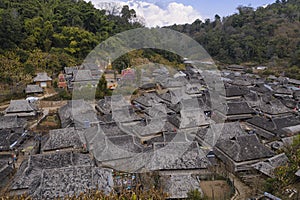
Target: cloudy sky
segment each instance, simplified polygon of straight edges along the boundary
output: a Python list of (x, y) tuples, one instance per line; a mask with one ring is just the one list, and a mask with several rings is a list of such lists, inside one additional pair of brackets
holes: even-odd
[(91, 0), (96, 7), (103, 7), (103, 5), (109, 5), (104, 2), (109, 2), (112, 4), (128, 5), (132, 8), (136, 10), (138, 16), (144, 18), (146, 26), (150, 27), (171, 25), (176, 23), (177, 24), (191, 23), (197, 19), (203, 20), (208, 18), (213, 19), (216, 13), (222, 17), (230, 15), (236, 12), (236, 8), (241, 5), (246, 6), (251, 6), (255, 8), (269, 4), (275, 2), (275, 0)]

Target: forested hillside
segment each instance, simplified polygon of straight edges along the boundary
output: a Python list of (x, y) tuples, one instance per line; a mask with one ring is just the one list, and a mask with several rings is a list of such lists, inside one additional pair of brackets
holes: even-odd
[[(197, 20), (191, 24), (179, 25), (174, 25), (169, 28), (185, 33), (191, 36), (201, 44), (210, 54), (216, 60), (222, 63), (247, 63), (277, 65), (281, 65), (284, 67), (300, 66), (300, 0), (277, 0), (274, 4), (264, 7), (255, 8), (241, 6), (237, 8), (237, 13), (222, 19), (217, 14), (212, 21), (208, 19), (204, 21)], [(299, 72), (297, 67), (287, 69), (289, 70), (293, 69)]]
[[(96, 9), (92, 4), (82, 0), (0, 0), (0, 61), (1, 65), (0, 76), (0, 89), (6, 85), (14, 85), (20, 82), (30, 82), (37, 71), (46, 71), (52, 74), (56, 74), (66, 66), (70, 66), (80, 64), (87, 54), (98, 44), (111, 36), (123, 31), (144, 26), (136, 20), (136, 12), (125, 5), (119, 15), (107, 15), (105, 11)], [(234, 63), (261, 64), (275, 67), (282, 67), (277, 71), (281, 71), (283, 66), (287, 75), (294, 76), (300, 73), (300, 0), (277, 0), (277, 2), (264, 8), (261, 7), (257, 9), (241, 6), (237, 8), (237, 13), (222, 19), (217, 14), (214, 20), (196, 21), (192, 24), (174, 25), (169, 28), (188, 34), (198, 41), (210, 54), (214, 59), (222, 64)], [(181, 58), (168, 52), (148, 49), (149, 50), (141, 50), (125, 55), (113, 62), (116, 68), (121, 69), (133, 65), (149, 61), (175, 65)], [(145, 61), (139, 57), (147, 58)]]
[(80, 0), (0, 0), (0, 62), (1, 64), (0, 77), (2, 84), (16, 84), (19, 82), (30, 81), (32, 77), (36, 72), (45, 70), (49, 73), (56, 73), (62, 70), (66, 66), (70, 66), (80, 64), (87, 54), (98, 44), (114, 34), (137, 27), (144, 26), (132, 19), (136, 18), (135, 11), (126, 6), (124, 6), (119, 16), (106, 15), (104, 10), (101, 11), (97, 9), (90, 3)]

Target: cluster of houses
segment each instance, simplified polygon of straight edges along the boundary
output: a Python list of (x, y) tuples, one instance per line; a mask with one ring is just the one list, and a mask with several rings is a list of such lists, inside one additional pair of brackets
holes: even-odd
[(48, 76), (46, 72), (40, 72), (42, 73), (37, 73), (36, 77), (33, 78), (33, 83), (35, 84), (30, 84), (26, 86), (25, 91), (26, 95), (29, 96), (38, 96), (43, 94), (44, 92), (44, 88), (50, 87), (52, 84), (52, 78)]
[[(245, 179), (251, 176), (274, 177), (274, 168), (288, 164), (288, 158), (284, 153), (276, 154), (277, 150), (291, 144), (300, 130), (299, 106), (300, 94), (299, 81), (281, 77), (272, 77), (264, 78), (244, 72), (241, 67), (232, 66), (227, 70), (223, 70), (212, 82), (221, 82), (223, 86), (218, 98), (214, 98), (212, 94), (215, 89), (208, 84), (203, 74), (216, 72), (206, 72), (187, 65), (185, 70), (171, 75), (165, 67), (156, 68), (151, 71), (142, 70), (143, 77), (137, 94), (129, 100), (127, 96), (116, 94), (94, 102), (79, 99), (70, 101), (59, 109), (58, 113), (62, 128), (53, 130), (35, 139), (37, 147), (34, 153), (25, 157), (9, 186), (10, 193), (16, 195), (27, 193), (36, 198), (57, 198), (97, 189), (107, 193), (121, 187), (129, 189), (133, 188), (139, 180), (137, 175), (152, 171), (158, 172), (158, 176), (170, 198), (186, 198), (189, 191), (195, 189), (203, 193), (200, 186), (201, 177), (209, 176), (213, 173), (211, 169), (218, 165), (224, 166), (226, 170)], [(30, 117), (38, 110), (29, 101), (12, 101), (4, 116), (0, 117), (0, 129), (1, 134), (0, 151), (11, 151), (17, 143), (21, 143), (26, 127), (25, 117)], [(77, 84), (97, 84), (100, 77), (99, 69), (86, 64), (82, 69), (76, 68), (65, 68), (65, 73), (59, 84), (70, 89)], [(0, 157), (0, 177), (7, 177), (12, 174), (14, 161), (9, 157)], [(42, 79), (43, 75), (35, 81), (42, 87), (50, 80)], [(130, 81), (136, 78), (136, 74), (130, 73)], [(119, 86), (126, 85), (126, 79)]]

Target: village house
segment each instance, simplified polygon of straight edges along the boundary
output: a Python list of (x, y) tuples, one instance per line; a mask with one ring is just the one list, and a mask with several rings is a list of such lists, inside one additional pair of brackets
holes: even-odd
[(211, 149), (216, 145), (218, 141), (225, 140), (229, 140), (239, 136), (247, 135), (246, 131), (242, 129), (239, 122), (227, 122), (229, 123), (211, 124), (209, 128), (199, 129), (198, 130), (196, 134), (196, 141), (203, 146), (209, 149)]
[(269, 119), (262, 117), (256, 116), (251, 119), (247, 120), (246, 123), (256, 134), (265, 139), (269, 140), (275, 137), (281, 137), (281, 138), (293, 136), (293, 135), (298, 133), (300, 125), (300, 121), (294, 116), (288, 116)]
[(27, 85), (25, 91), (26, 95), (29, 96), (41, 96), (43, 93), (43, 88), (38, 85)]
[(100, 65), (99, 67), (97, 64), (93, 63), (83, 63), (80, 67), (79, 65), (79, 70), (88, 70), (90, 71), (92, 76), (96, 79), (100, 79), (101, 75), (103, 72), (103, 70), (101, 71)]
[(30, 157), (23, 161), (12, 183), (10, 190), (10, 194), (14, 195), (27, 194), (31, 195), (33, 198), (44, 199), (62, 198), (68, 195), (77, 195), (81, 192), (85, 192), (88, 190), (96, 189), (109, 193), (112, 189), (113, 185), (112, 176), (112, 170), (95, 167), (88, 154), (75, 153), (68, 151), (60, 152), (28, 156)]
[(274, 154), (272, 151), (263, 145), (255, 134), (248, 134), (250, 135), (238, 136), (231, 139), (227, 139), (219, 141), (214, 148), (214, 152), (217, 157), (226, 165), (228, 170), (232, 172), (238, 172), (247, 171), (252, 169), (251, 165), (260, 161), (264, 160), (273, 156)]
[(37, 75), (33, 80), (36, 85), (38, 85), (43, 88), (50, 87), (52, 84), (52, 78), (49, 77), (46, 72), (41, 72), (43, 73), (37, 73)]
[(71, 128), (66, 128), (60, 129), (50, 130), (47, 139), (43, 145), (42, 146), (42, 151), (45, 152), (50, 152), (58, 150), (64, 150), (62, 151), (71, 150), (83, 150), (84, 146), (85, 146), (85, 142), (83, 134), (81, 131), (77, 130), (76, 131), (74, 127), (69, 127)]
[(253, 86), (255, 87), (251, 87), (250, 90), (253, 91), (257, 92), (258, 95), (272, 95), (271, 91), (272, 92), (273, 91), (272, 87), (264, 83), (258, 83)]
[(250, 108), (246, 101), (236, 101), (234, 102), (230, 102), (224, 103), (218, 106), (213, 112), (212, 119), (216, 120), (217, 121), (223, 121), (227, 122), (239, 120), (243, 120), (251, 118), (254, 116), (255, 112), (252, 108)]
[(259, 105), (256, 108), (259, 112), (265, 116), (270, 118), (279, 117), (288, 116), (292, 114), (292, 110), (286, 107), (279, 99), (275, 99), (271, 97), (269, 98), (261, 98)]
[(26, 131), (27, 121), (16, 116), (0, 116), (0, 151), (8, 151), (10, 150), (21, 143), (25, 139), (26, 135)]
[(71, 100), (65, 105), (58, 109), (58, 113), (61, 123), (61, 127), (64, 128), (70, 127), (74, 127), (77, 129), (81, 129), (88, 128), (93, 124), (94, 124), (98, 123), (98, 118), (97, 120), (96, 112), (91, 105), (87, 102), (83, 100)]
[(1, 179), (0, 184), (0, 188), (4, 188), (9, 183), (10, 179), (10, 178), (14, 173), (14, 167), (12, 163), (13, 163), (12, 159), (11, 154), (1, 154), (0, 157), (0, 177)]
[(225, 97), (223, 97), (227, 100), (234, 100), (239, 99), (244, 95), (246, 95), (249, 91), (250, 90), (245, 87), (239, 86), (226, 86), (225, 89)]
[(276, 155), (264, 161), (259, 162), (252, 165), (253, 169), (254, 168), (264, 175), (268, 177), (274, 178), (275, 177), (274, 172), (275, 168), (282, 166), (284, 166), (288, 163), (288, 159), (284, 152), (280, 154)]
[(98, 83), (99, 78), (94, 77), (91, 72), (90, 70), (77, 70), (76, 72), (75, 70), (72, 80), (68, 82), (68, 88), (69, 90), (73, 90), (75, 86), (75, 88), (80, 90), (82, 88), (87, 86), (96, 87)]
[(198, 170), (203, 169), (207, 174), (207, 169), (210, 164), (209, 160), (207, 159), (206, 155), (199, 147), (198, 142), (175, 142), (161, 143), (157, 142), (153, 144), (153, 151), (154, 149), (153, 155), (150, 159), (150, 162), (146, 163), (146, 168), (153, 170)]
[(11, 100), (10, 103), (9, 107), (5, 110), (5, 116), (10, 116), (27, 117), (35, 117), (37, 114), (37, 107), (35, 103), (30, 103), (26, 100)]

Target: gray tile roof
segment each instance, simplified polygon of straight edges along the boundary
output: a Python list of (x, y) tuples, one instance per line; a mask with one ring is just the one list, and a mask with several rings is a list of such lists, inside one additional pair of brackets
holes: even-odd
[(49, 154), (45, 154), (33, 155), (28, 158), (28, 160), (24, 160), (21, 165), (12, 183), (11, 190), (26, 189), (34, 189), (36, 188), (31, 188), (33, 183), (39, 179), (42, 174), (43, 170), (50, 169), (56, 169), (73, 166), (92, 166), (92, 162), (88, 154), (73, 153), (69, 151), (57, 152)]
[(70, 148), (74, 148), (78, 149), (83, 147), (84, 141), (83, 142), (80, 138), (80, 132), (74, 129), (74, 127), (70, 127), (72, 128), (66, 128), (60, 129), (50, 130), (49, 135), (49, 137), (45, 144), (42, 148), (43, 151), (50, 151), (59, 149)]
[(227, 116), (232, 115), (252, 114), (256, 113), (255, 112), (252, 108), (251, 109), (247, 103), (247, 102), (242, 101), (238, 101), (236, 102), (228, 102), (224, 104), (221, 105), (217, 108), (216, 109), (222, 113)]
[(248, 93), (249, 91), (250, 90), (244, 87), (230, 86), (225, 88), (226, 96), (227, 97), (236, 97), (244, 95)]
[(59, 116), (61, 121), (61, 125), (63, 129), (71, 125), (75, 125), (75, 127), (81, 128), (85, 128), (86, 123), (93, 123), (98, 122), (98, 121), (95, 110), (93, 108), (89, 103), (83, 100), (71, 100), (65, 105), (61, 107), (58, 111)]
[(275, 155), (275, 156), (268, 159), (264, 161), (256, 163), (251, 166), (253, 167), (262, 173), (268, 176), (273, 178), (275, 177), (274, 172), (275, 168), (282, 166), (284, 166), (287, 164), (288, 160), (287, 155), (286, 157), (285, 153), (280, 153), (282, 154)]
[(10, 138), (11, 134), (9, 130), (0, 130), (0, 150), (2, 151), (6, 151), (10, 150), (10, 145), (15, 141), (10, 141)]
[(11, 100), (10, 103), (9, 107), (6, 110), (7, 113), (14, 112), (30, 112), (35, 110), (31, 107), (31, 106), (29, 102), (26, 100)]
[(169, 175), (162, 175), (161, 177), (161, 181), (164, 185), (164, 191), (169, 195), (168, 198), (177, 199), (187, 198), (187, 194), (192, 190), (196, 190), (200, 191), (201, 194), (202, 192), (199, 182), (197, 180), (193, 175), (189, 174), (173, 174)]
[(32, 80), (35, 82), (39, 82), (52, 81), (52, 78), (49, 77), (46, 72), (41, 72), (43, 73), (37, 73), (37, 76)]
[(27, 123), (27, 121), (23, 119), (19, 118), (16, 116), (0, 116), (0, 130), (3, 129), (8, 129), (21, 128), (25, 128), (25, 127)]
[(256, 108), (260, 109), (263, 113), (265, 113), (273, 115), (283, 114), (291, 112), (291, 109), (287, 108), (279, 99), (272, 99), (271, 101), (267, 101), (261, 100), (259, 106)]
[(89, 70), (78, 70), (74, 76), (73, 81), (76, 82), (90, 81), (94, 81), (96, 80), (92, 75), (91, 71)]
[(111, 161), (118, 160), (127, 159), (135, 155), (135, 154), (143, 152), (143, 148), (137, 138), (133, 136), (129, 135), (124, 135), (108, 136), (101, 130), (101, 126), (97, 127), (91, 127), (85, 131), (85, 137), (90, 151), (93, 152), (95, 159), (101, 162)]
[(51, 169), (43, 170), (41, 177), (39, 186), (35, 190), (35, 192), (31, 195), (39, 199), (50, 199), (63, 198), (67, 196), (76, 196), (89, 190), (97, 190), (102, 191), (106, 194), (109, 194), (113, 189), (114, 184), (113, 183), (112, 170), (108, 169), (89, 166), (81, 166), (75, 167), (71, 167), (62, 168), (56, 169)]
[(27, 85), (25, 90), (26, 94), (35, 93), (43, 93), (43, 89), (38, 85)]
[(243, 96), (243, 98), (245, 101), (246, 102), (247, 102), (250, 107), (253, 108), (259, 106), (261, 102), (261, 98), (260, 97), (257, 93), (258, 92), (252, 91), (249, 92), (249, 93)]
[(128, 134), (135, 135), (139, 137), (141, 137), (155, 135), (164, 131), (166, 131), (166, 127), (165, 126), (167, 122), (164, 120), (160, 118), (152, 118), (150, 122), (148, 123), (139, 122), (137, 123), (131, 124), (133, 123), (128, 124), (124, 123), (120, 123), (119, 125), (121, 129), (122, 130)]
[(291, 130), (289, 130), (289, 128), (293, 129), (300, 125), (300, 120), (297, 118), (293, 116), (278, 117), (278, 118), (269, 119), (261, 117), (256, 116), (251, 119), (247, 120), (247, 124), (248, 123), (252, 125), (275, 134), (278, 136), (282, 137), (286, 137)]
[(227, 140), (233, 139), (234, 138), (238, 136), (242, 136), (247, 134), (241, 127), (239, 122), (228, 122), (230, 123), (212, 124), (211, 124), (209, 128), (201, 129), (197, 132), (197, 136), (204, 142), (203, 145), (208, 145), (211, 147), (215, 146), (218, 141)]
[(229, 140), (223, 140), (217, 143), (215, 147), (216, 148), (217, 148), (236, 162), (240, 162), (253, 160), (270, 157), (274, 155), (274, 153), (262, 144), (254, 133), (251, 135), (239, 136), (233, 139)]
[(172, 143), (154, 143), (154, 152), (153, 156), (148, 164), (147, 168), (151, 170), (163, 170), (196, 169), (201, 169), (206, 168), (211, 164), (208, 160), (205, 155), (205, 153), (200, 150), (198, 144), (195, 142), (185, 142), (179, 143), (181, 142), (176, 143), (170, 142)]

